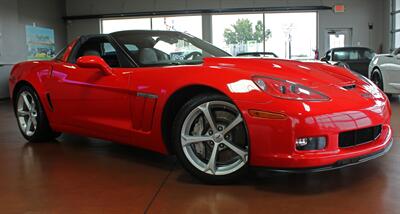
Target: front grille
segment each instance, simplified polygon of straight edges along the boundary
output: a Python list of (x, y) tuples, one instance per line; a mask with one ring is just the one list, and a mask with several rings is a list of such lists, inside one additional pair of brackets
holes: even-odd
[(344, 132), (343, 132), (339, 134), (339, 147), (344, 148), (358, 145), (366, 143), (373, 141), (378, 138), (381, 133), (382, 129), (382, 125), (372, 127), (352, 131)]

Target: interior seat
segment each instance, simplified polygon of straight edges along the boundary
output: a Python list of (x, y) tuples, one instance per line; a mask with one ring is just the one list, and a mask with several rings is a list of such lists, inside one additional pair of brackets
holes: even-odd
[(92, 49), (88, 49), (90, 50), (85, 50), (83, 54), (83, 56), (101, 56), (100, 52), (96, 50)]
[(144, 48), (140, 50), (139, 55), (139, 60), (140, 64), (145, 64), (143, 65), (152, 64), (156, 64), (158, 61), (158, 59), (156, 51), (152, 48)]

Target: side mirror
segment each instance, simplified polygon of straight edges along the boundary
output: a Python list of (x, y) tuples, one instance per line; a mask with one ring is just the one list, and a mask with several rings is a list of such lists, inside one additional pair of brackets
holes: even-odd
[(101, 57), (97, 56), (81, 56), (83, 57), (79, 57), (77, 61), (77, 65), (84, 68), (97, 68), (103, 71), (105, 74), (110, 75), (114, 75), (111, 68)]
[(323, 57), (319, 60), (326, 62), (328, 61), (326, 57)]

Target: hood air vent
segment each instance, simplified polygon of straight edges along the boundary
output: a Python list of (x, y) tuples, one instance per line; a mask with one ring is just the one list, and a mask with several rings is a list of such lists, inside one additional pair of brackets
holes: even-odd
[(351, 90), (356, 88), (356, 85), (354, 84), (349, 85), (343, 86), (341, 87), (347, 90)]

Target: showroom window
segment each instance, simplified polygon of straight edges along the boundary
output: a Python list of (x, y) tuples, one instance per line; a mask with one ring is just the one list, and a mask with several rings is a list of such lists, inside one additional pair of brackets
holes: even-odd
[(313, 59), (317, 41), (317, 12), (303, 12), (301, 13), (283, 13), (237, 14), (213, 15), (212, 22), (213, 44), (219, 47), (233, 55), (244, 52), (273, 52), (281, 58), (300, 59)]
[(270, 36), (265, 39), (265, 50), (269, 52), (273, 52), (282, 58), (293, 59), (314, 59), (314, 50), (316, 49), (317, 35), (317, 12), (306, 12), (302, 13), (265, 13), (265, 28), (270, 31)]
[(151, 18), (130, 18), (128, 19), (103, 19), (101, 23), (101, 33), (110, 33), (118, 31), (129, 30), (151, 30)]
[(231, 14), (227, 15), (212, 15), (212, 38), (213, 44), (231, 54), (232, 55), (236, 55), (243, 52), (261, 52), (264, 50), (263, 33), (264, 24), (263, 21), (263, 14)]
[(202, 20), (201, 16), (178, 16), (174, 17), (153, 17), (152, 20), (152, 29), (155, 30), (169, 30), (178, 31), (190, 34), (199, 38), (202, 38)]
[(395, 49), (400, 47), (400, 0), (392, 0), (392, 5), (393, 3), (392, 10), (393, 10), (392, 13), (392, 37), (393, 35), (392, 42), (392, 49)]
[(184, 16), (162, 17), (136, 18), (120, 19), (104, 19), (101, 21), (102, 27), (102, 33), (108, 33), (125, 30), (161, 30), (178, 31), (187, 33), (202, 39), (202, 20), (201, 16), (197, 15), (198, 16)]

